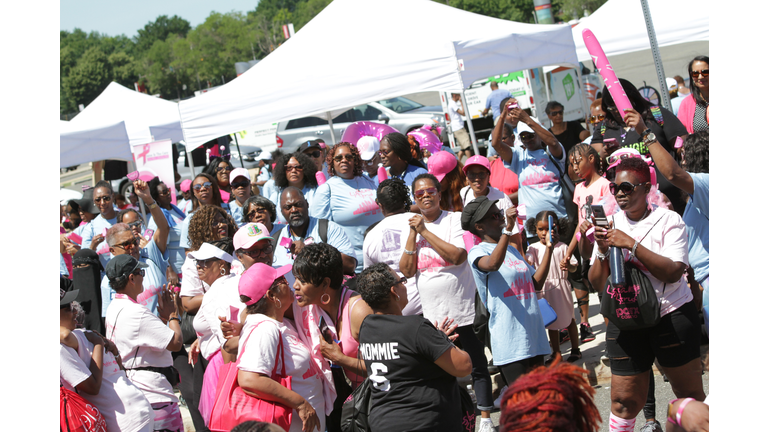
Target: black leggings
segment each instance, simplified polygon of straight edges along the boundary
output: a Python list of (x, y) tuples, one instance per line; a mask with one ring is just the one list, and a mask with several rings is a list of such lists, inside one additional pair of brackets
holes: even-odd
[(476, 336), (471, 325), (468, 325), (457, 328), (456, 333), (460, 335), (456, 341), (456, 345), (461, 347), (464, 351), (468, 353), (472, 362), (472, 370), (473, 386), (476, 396), (478, 409), (482, 411), (491, 411), (493, 408), (492, 385), (487, 363), (488, 361), (485, 355), (483, 343)]
[(498, 367), (507, 385), (511, 385), (517, 378), (538, 366), (544, 366), (544, 356), (542, 355), (532, 357), (503, 365), (499, 365)]

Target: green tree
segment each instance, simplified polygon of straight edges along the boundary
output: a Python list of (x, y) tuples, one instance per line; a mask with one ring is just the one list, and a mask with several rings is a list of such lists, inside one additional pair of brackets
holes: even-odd
[(325, 8), (325, 7), (331, 3), (331, 0), (308, 0), (298, 3), (293, 15), (293, 22), (295, 30), (298, 31)]
[(109, 62), (107, 56), (97, 47), (92, 47), (85, 52), (77, 61), (75, 67), (70, 70), (68, 75), (62, 81), (63, 89), (70, 101), (75, 107), (79, 104), (87, 105), (91, 102), (107, 87), (110, 82), (112, 77)]
[(134, 58), (123, 51), (116, 51), (108, 56), (108, 60), (112, 74), (112, 80), (128, 88), (133, 88), (134, 83), (139, 79), (138, 66)]
[(191, 29), (190, 23), (184, 19), (175, 15), (170, 18), (166, 15), (161, 15), (156, 20), (145, 25), (143, 29), (138, 29), (138, 35), (135, 39), (136, 46), (136, 50), (143, 53), (147, 51), (153, 46), (156, 41), (166, 41), (171, 34), (175, 34), (180, 36), (185, 37)]

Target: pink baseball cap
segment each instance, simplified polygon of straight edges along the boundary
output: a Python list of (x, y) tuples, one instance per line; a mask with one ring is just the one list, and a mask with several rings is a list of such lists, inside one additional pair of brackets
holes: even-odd
[(251, 298), (245, 305), (251, 305), (263, 298), (276, 279), (292, 271), (292, 263), (278, 268), (277, 269), (262, 263), (255, 263), (241, 275), (238, 285), (239, 294)]
[(192, 181), (190, 179), (186, 179), (182, 181), (180, 185), (180, 190), (183, 192), (189, 192)]
[(250, 181), (251, 179), (248, 170), (247, 170), (243, 168), (235, 168), (234, 170), (230, 172), (229, 179), (230, 183), (232, 183), (236, 178), (240, 176), (244, 177)]
[(440, 151), (433, 154), (428, 160), (428, 172), (436, 177), (441, 182), (445, 176), (457, 166), (458, 162), (455, 156), (446, 151)]
[(256, 242), (266, 239), (273, 240), (264, 224), (258, 223), (248, 223), (240, 228), (234, 235), (233, 242), (235, 250), (242, 249), (250, 249)]
[(485, 168), (490, 172), (491, 171), (490, 164), (489, 160), (485, 157), (480, 155), (476, 155), (467, 159), (467, 160), (463, 168), (465, 175), (469, 167), (473, 165), (477, 165), (481, 166)]

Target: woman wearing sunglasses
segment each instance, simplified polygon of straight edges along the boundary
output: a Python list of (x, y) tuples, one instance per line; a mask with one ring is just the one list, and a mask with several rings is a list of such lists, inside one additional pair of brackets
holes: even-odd
[(467, 430), (462, 423), (461, 390), (455, 377), (463, 377), (471, 373), (472, 365), (470, 355), (455, 346), (444, 332), (438, 329), (428, 320), (420, 316), (402, 316), (402, 310), (408, 301), (405, 277), (401, 278), (384, 263), (378, 263), (366, 268), (361, 274), (358, 286), (362, 298), (374, 312), (362, 320), (359, 332), (359, 351), (371, 382), (370, 414), (368, 420), (372, 431), (423, 431), (427, 430), (454, 431)]
[(697, 56), (689, 63), (688, 68), (691, 90), (691, 96), (682, 100), (678, 113), (678, 117), (689, 133), (705, 130), (708, 131), (709, 127), (708, 103), (709, 95), (709, 69), (708, 64), (709, 60), (708, 56)]
[(649, 205), (647, 197), (650, 190), (650, 168), (641, 158), (622, 159), (616, 168), (616, 176), (610, 187), (621, 210), (612, 216), (608, 228), (595, 226), (596, 246), (593, 251), (592, 266), (589, 271), (589, 279), (593, 286), (600, 289), (606, 285), (610, 271), (608, 255), (610, 247), (622, 248), (624, 260), (632, 263), (640, 269), (653, 287), (659, 302), (661, 321), (653, 327), (632, 331), (622, 331), (609, 321), (606, 332), (606, 349), (611, 369), (611, 408), (610, 423), (631, 431), (634, 427), (635, 418), (646, 401), (649, 379), (653, 379), (650, 372), (655, 359), (660, 363), (678, 398), (691, 397), (702, 402), (705, 397), (701, 378), (700, 343), (701, 329), (692, 291), (687, 285), (685, 276), (688, 260), (688, 235), (682, 218), (675, 212)]
[(226, 159), (219, 157), (214, 157), (202, 172), (215, 178), (218, 186), (222, 201), (228, 203), (231, 197), (230, 174), (234, 169), (234, 166)]
[(222, 200), (222, 196), (216, 179), (210, 175), (205, 173), (199, 173), (193, 180), (190, 188), (193, 192), (191, 210), (186, 213), (186, 217), (182, 223), (180, 233), (179, 246), (186, 249), (190, 249), (189, 230), (189, 226), (190, 220), (194, 213), (202, 206), (210, 205), (214, 206), (218, 206), (229, 212), (229, 205)]
[(580, 121), (564, 121), (564, 106), (556, 101), (550, 101), (545, 108), (545, 112), (552, 124), (549, 131), (553, 133), (555, 137), (563, 146), (567, 154), (573, 146), (582, 142), (591, 135), (582, 125)]
[(356, 273), (362, 272), (363, 266), (363, 244), (365, 229), (384, 218), (376, 202), (376, 183), (371, 179), (363, 175), (363, 163), (357, 147), (347, 142), (342, 142), (335, 145), (328, 153), (328, 164), (330, 177), (326, 183), (318, 187), (309, 209), (310, 216), (320, 219), (327, 219), (336, 223), (344, 229), (354, 248), (357, 261)]
[[(275, 189), (271, 196), (267, 197), (279, 207), (280, 202), (280, 198), (284, 189), (289, 186), (295, 187), (301, 190), (310, 206), (312, 202), (318, 186), (316, 175), (317, 169), (315, 164), (311, 158), (305, 154), (300, 152), (296, 152), (280, 157), (277, 161), (274, 170), (273, 177), (275, 185)], [(281, 223), (286, 223), (281, 211), (277, 213), (277, 220)]]
[(481, 238), (482, 242), (470, 249), (468, 259), (480, 298), (490, 314), (489, 327), (494, 364), (498, 367), (507, 385), (511, 385), (518, 377), (533, 368), (544, 364), (544, 356), (551, 352), (535, 291), (541, 291), (546, 281), (552, 259), (553, 245), (548, 233), (539, 268), (534, 269), (517, 249), (511, 246), (512, 228), (517, 223), (511, 208), (506, 211), (506, 218), (495, 202), (482, 196), (466, 205), (461, 217), (461, 228)]
[(243, 218), (245, 223), (260, 223), (264, 225), (271, 234), (285, 226), (282, 224), (276, 224), (277, 212), (275, 204), (270, 200), (263, 196), (252, 196), (246, 200), (243, 206), (244, 211)]
[[(654, 106), (644, 98), (631, 82), (624, 79), (619, 80), (634, 110), (640, 113), (650, 132), (654, 133), (659, 143), (667, 152), (674, 153), (674, 143), (679, 136), (684, 140), (688, 133), (680, 120), (670, 111), (662, 107)], [(606, 86), (603, 90), (602, 109), (606, 113), (604, 122), (600, 127), (595, 129), (592, 140), (592, 144), (601, 143), (611, 138), (616, 141), (611, 144), (613, 150), (605, 149), (608, 156), (616, 149), (626, 147), (634, 148), (643, 156), (649, 156), (649, 151), (643, 137), (635, 130), (627, 125), (623, 119), (624, 113), (619, 113), (614, 101)], [(672, 203), (675, 211), (682, 215), (685, 206), (685, 202), (679, 191), (661, 175), (656, 170), (660, 191), (666, 195)]]
[(472, 273), (467, 262), (467, 253), (463, 239), (464, 231), (461, 227), (461, 213), (445, 211), (440, 209), (441, 185), (437, 178), (431, 174), (423, 174), (416, 177), (412, 188), (420, 214), (411, 217), (408, 222), (410, 229), (399, 265), (400, 270), (406, 278), (415, 277), (424, 318), (435, 323), (450, 320), (456, 326), (462, 348), (471, 356), (473, 366), (472, 377), (478, 405), (484, 419), (490, 420), (490, 413), (493, 408), (491, 381), (487, 366), (483, 343), (477, 338), (472, 328), (475, 314), (474, 303), (476, 288)]

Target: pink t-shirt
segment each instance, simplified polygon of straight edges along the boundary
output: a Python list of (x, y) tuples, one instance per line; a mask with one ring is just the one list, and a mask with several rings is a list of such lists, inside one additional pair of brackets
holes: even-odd
[(581, 226), (585, 219), (587, 214), (591, 214), (591, 210), (587, 212), (587, 202), (591, 195), (591, 203), (595, 205), (600, 204), (602, 198), (610, 193), (609, 187), (610, 183), (607, 179), (601, 177), (590, 184), (589, 187), (585, 187), (583, 182), (578, 184), (575, 188), (573, 201), (577, 206), (579, 210), (578, 215), (578, 226)]
[[(676, 262), (681, 262), (688, 265), (688, 236), (685, 224), (676, 212), (656, 207), (649, 216), (638, 222), (630, 221), (626, 216), (625, 212), (621, 211), (607, 218), (613, 221), (615, 228), (627, 234), (637, 241), (643, 239), (640, 244), (653, 252)], [(639, 268), (648, 278), (654, 288), (659, 301), (662, 316), (674, 311), (693, 299), (692, 294), (687, 284), (685, 274), (677, 281), (673, 283), (665, 283), (653, 276), (637, 258), (633, 257), (630, 261)], [(631, 250), (623, 249), (625, 261), (629, 260)], [(598, 248), (594, 247), (591, 261), (594, 265)]]

